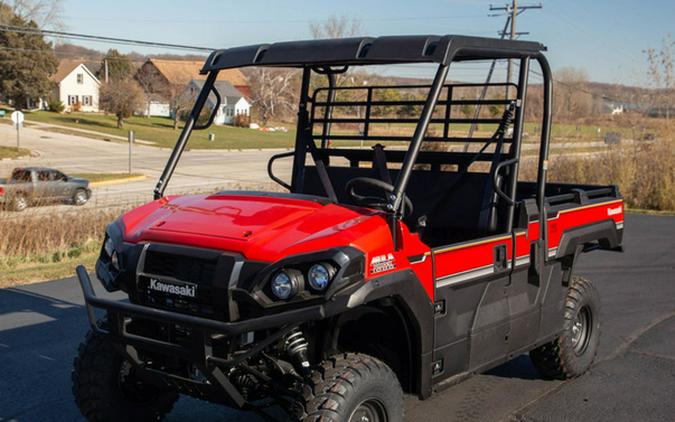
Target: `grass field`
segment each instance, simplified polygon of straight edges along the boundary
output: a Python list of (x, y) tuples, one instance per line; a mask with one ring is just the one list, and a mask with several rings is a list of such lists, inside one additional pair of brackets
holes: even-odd
[[(137, 139), (151, 142), (160, 147), (172, 147), (181, 131), (173, 129), (173, 122), (170, 118), (133, 116), (126, 120), (124, 129), (117, 129), (115, 116), (92, 113), (80, 113), (60, 114), (43, 111), (27, 113), (27, 120), (63, 126), (75, 129), (51, 128), (54, 132), (73, 134), (102, 140), (102, 136), (77, 130), (90, 130), (105, 134), (126, 137), (129, 130), (134, 130)], [(273, 148), (289, 148), (293, 146), (295, 137), (295, 130), (292, 124), (285, 123), (289, 132), (266, 132), (248, 129), (214, 125), (207, 129), (194, 131), (190, 139), (189, 148), (200, 149), (250, 149)], [(631, 137), (630, 130), (609, 125), (604, 122), (601, 124), (553, 124), (552, 137), (554, 142), (562, 140), (566, 142), (601, 140), (607, 132), (619, 132), (623, 138)], [(415, 125), (391, 125), (390, 127), (372, 128), (371, 133), (411, 134)], [(525, 142), (539, 142), (538, 133), (540, 126), (536, 123), (526, 123), (524, 130), (529, 136), (524, 138)], [(494, 129), (494, 125), (480, 125), (478, 136), (488, 136)], [(469, 125), (452, 125), (453, 133), (460, 136), (468, 131)], [(356, 145), (353, 141), (340, 141), (332, 143), (336, 146)], [(209, 132), (215, 135), (215, 141), (208, 141)], [(438, 130), (437, 125), (430, 125), (430, 131)], [(336, 127), (333, 133), (340, 133), (340, 129)]]
[(18, 149), (14, 147), (8, 147), (0, 146), (0, 159), (8, 158), (13, 159), (21, 157), (30, 155), (30, 150), (23, 148)]
[[(152, 142), (161, 147), (172, 147), (180, 134), (180, 130), (173, 130), (173, 122), (170, 118), (154, 117), (143, 117), (135, 116), (126, 120), (123, 129), (117, 129), (116, 124), (116, 117), (109, 115), (90, 113), (81, 113), (59, 114), (51, 112), (41, 111), (26, 114), (27, 120), (44, 123), (66, 126), (76, 129), (92, 130), (112, 135), (126, 137), (129, 130), (133, 130), (137, 139)], [(197, 149), (233, 149), (286, 148), (292, 146), (294, 141), (294, 129), (287, 132), (265, 132), (248, 129), (214, 125), (206, 130), (194, 130), (190, 139), (189, 147)], [(214, 141), (208, 141), (208, 133), (212, 133), (216, 136)]]

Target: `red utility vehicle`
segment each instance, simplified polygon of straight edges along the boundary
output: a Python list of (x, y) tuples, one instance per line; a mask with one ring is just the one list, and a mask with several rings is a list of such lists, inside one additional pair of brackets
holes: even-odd
[[(181, 393), (239, 408), (260, 411), (265, 406), (278, 403), (294, 418), (304, 420), (403, 421), (402, 392), (427, 398), (438, 389), (527, 352), (545, 378), (577, 377), (589, 368), (597, 351), (600, 319), (598, 293), (590, 282), (574, 275), (579, 254), (598, 248), (620, 250), (624, 223), (623, 203), (616, 187), (546, 183), (550, 125), (551, 73), (540, 43), (457, 36), (397, 36), (274, 43), (214, 51), (202, 67), (207, 79), (155, 191), (156, 200), (122, 216), (109, 226), (95, 271), (107, 291), (123, 290), (130, 300), (117, 301), (96, 296), (85, 268), (77, 268), (92, 328), (74, 361), (73, 390), (79, 408), (88, 419), (155, 419), (167, 413)], [(288, 193), (224, 192), (208, 195), (164, 196), (163, 191), (194, 128), (209, 94), (220, 100), (213, 84), (220, 70), (247, 66), (296, 67), (302, 72), (295, 151), (274, 156), (267, 167), (271, 178), (287, 189)], [(534, 62), (543, 76), (539, 150), (536, 182), (519, 181), (529, 69)], [(430, 84), (396, 86), (350, 85), (344, 73), (359, 66), (402, 63), (432, 64), (437, 72)], [(519, 65), (518, 83), (456, 84), (447, 78), (451, 62), (509, 58)], [(292, 179), (287, 183), (272, 173), (275, 160), (292, 157)], [(495, 106), (499, 113), (476, 113), (472, 119), (457, 110), (466, 106)], [(458, 135), (458, 128), (481, 124), (475, 137)], [(106, 310), (106, 318), (97, 322), (94, 307)], [(408, 93), (397, 97), (382, 92), (394, 89)], [(461, 91), (490, 94), (471, 97)]]

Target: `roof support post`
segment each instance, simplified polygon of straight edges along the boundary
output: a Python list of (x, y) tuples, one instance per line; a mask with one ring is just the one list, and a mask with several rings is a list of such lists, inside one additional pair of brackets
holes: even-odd
[[(521, 155), (522, 133), (524, 118), (525, 103), (527, 92), (530, 57), (525, 57), (520, 60), (518, 83), (516, 97), (517, 106), (513, 130), (511, 152), (513, 158), (520, 160)], [(508, 205), (506, 228), (507, 232), (512, 232), (513, 226), (519, 167), (519, 161), (515, 161), (510, 170), (510, 179), (507, 194), (514, 201)]]
[(440, 64), (435, 76), (426, 101), (423, 108), (420, 119), (416, 126), (410, 146), (404, 158), (403, 165), (398, 177), (394, 191), (390, 196), (388, 208), (398, 216), (402, 215), (400, 211), (403, 196), (407, 187), (413, 167), (415, 163), (434, 110), (441, 92), (450, 66), (446, 64)]
[(214, 70), (209, 73), (202, 89), (199, 94), (187, 120), (176, 143), (169, 159), (158, 181), (154, 190), (154, 199), (159, 199), (164, 195), (164, 191), (187, 144), (187, 142), (212, 89), (218, 74), (220, 70)]
[[(296, 129), (295, 150), (292, 173), (291, 192), (297, 193), (301, 191), (303, 184), (304, 172), (307, 149), (307, 131), (312, 129), (309, 126), (309, 117), (307, 109), (307, 103), (309, 99), (309, 90), (311, 75), (311, 67), (304, 67), (303, 69), (300, 95), (299, 100), (298, 117)], [(310, 132), (310, 137), (309, 141), (313, 142)]]
[(546, 212), (545, 192), (548, 163), (549, 147), (551, 124), (552, 79), (552, 75), (550, 67), (546, 59), (543, 54), (539, 53), (536, 58), (542, 69), (543, 81), (543, 110), (538, 173), (537, 180), (537, 201), (539, 209), (539, 230), (540, 252), (539, 268), (540, 274), (543, 274), (543, 266), (547, 259), (548, 251), (547, 217)]

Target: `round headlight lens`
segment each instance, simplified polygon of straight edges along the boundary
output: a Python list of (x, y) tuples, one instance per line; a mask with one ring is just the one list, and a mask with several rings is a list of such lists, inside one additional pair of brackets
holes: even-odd
[(290, 298), (294, 294), (297, 289), (293, 284), (291, 277), (287, 273), (283, 271), (279, 271), (272, 278), (270, 286), (273, 294), (279, 299), (284, 300)]
[(309, 270), (308, 275), (308, 279), (310, 286), (314, 289), (318, 290), (322, 290), (326, 289), (330, 281), (331, 277), (330, 271), (325, 265), (321, 264), (314, 264)]
[(119, 264), (119, 260), (118, 256), (117, 251), (113, 250), (112, 254), (111, 255), (111, 263), (115, 269), (119, 270), (120, 268)]

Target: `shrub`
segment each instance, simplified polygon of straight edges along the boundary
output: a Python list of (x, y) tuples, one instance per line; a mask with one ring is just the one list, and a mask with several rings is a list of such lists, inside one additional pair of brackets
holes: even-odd
[(52, 95), (47, 98), (46, 97), (47, 106), (47, 110), (53, 112), (59, 113), (63, 112), (65, 107), (64, 105), (57, 96), (53, 95)]
[(239, 114), (234, 117), (233, 124), (236, 127), (243, 127), (248, 128), (251, 120), (249, 115), (241, 114)]

